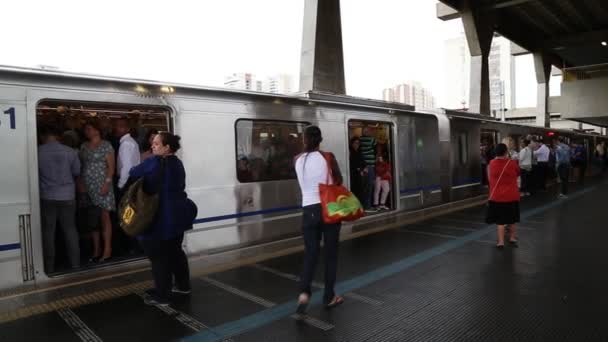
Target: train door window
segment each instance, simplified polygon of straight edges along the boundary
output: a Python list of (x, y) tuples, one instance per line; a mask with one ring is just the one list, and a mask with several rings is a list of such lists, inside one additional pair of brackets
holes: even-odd
[(459, 161), (460, 165), (466, 165), (468, 161), (469, 157), (468, 152), (469, 145), (468, 144), (468, 134), (465, 132), (460, 132), (458, 137), (458, 141)]
[(392, 125), (388, 123), (372, 121), (349, 120), (348, 129), (350, 146), (349, 165), (351, 190), (360, 200), (368, 213), (372, 214), (396, 208), (395, 191), (395, 177), (392, 135)]
[[(122, 233), (114, 213), (121, 194), (127, 188), (127, 182), (120, 191), (117, 186), (120, 180), (119, 173), (115, 171), (106, 195), (100, 194), (101, 184), (105, 184), (107, 168), (116, 168), (121, 137), (128, 131), (138, 148), (131, 152), (131, 157), (141, 160), (151, 156), (151, 141), (155, 133), (170, 130), (170, 111), (167, 107), (141, 105), (53, 100), (43, 100), (36, 106), (36, 117), (39, 136), (39, 170), (42, 225), (41, 230), (45, 270), (50, 277), (68, 272), (118, 263), (143, 258), (143, 254), (136, 241)], [(74, 216), (75, 228), (70, 220), (58, 219), (65, 216), (52, 214), (57, 207), (49, 199), (64, 198), (69, 201), (75, 200)], [(80, 177), (73, 183), (73, 170), (65, 165), (56, 166), (53, 157), (58, 154), (74, 156), (80, 163)], [(102, 137), (98, 146), (89, 145), (87, 133)], [(110, 212), (110, 225), (104, 224), (101, 217)], [(100, 257), (111, 258), (102, 264), (97, 262)], [(104, 245), (104, 236), (111, 236), (111, 240)], [(65, 184), (67, 180), (68, 186), (56, 186), (52, 184)], [(90, 124), (92, 128), (85, 130)]]
[(244, 183), (295, 179), (296, 177), (293, 160), (302, 150), (304, 128), (310, 123), (283, 121), (238, 119), (235, 125), (236, 133), (236, 176), (239, 182)]

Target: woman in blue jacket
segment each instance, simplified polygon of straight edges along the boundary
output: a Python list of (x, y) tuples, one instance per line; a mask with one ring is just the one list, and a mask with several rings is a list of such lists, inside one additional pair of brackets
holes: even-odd
[[(172, 293), (185, 295), (190, 293), (190, 278), (187, 258), (182, 248), (184, 232), (192, 228), (195, 211), (185, 192), (185, 172), (182, 162), (174, 155), (180, 148), (180, 137), (167, 132), (160, 132), (154, 139), (152, 145), (153, 157), (147, 159), (139, 165), (130, 170), (130, 176), (134, 178), (144, 177), (144, 191), (148, 193), (159, 193), (159, 207), (154, 220), (150, 227), (141, 235), (137, 237), (150, 261), (155, 285), (155, 290), (148, 292), (152, 295), (146, 299), (146, 304), (167, 306)], [(175, 286), (172, 285), (175, 278)]]

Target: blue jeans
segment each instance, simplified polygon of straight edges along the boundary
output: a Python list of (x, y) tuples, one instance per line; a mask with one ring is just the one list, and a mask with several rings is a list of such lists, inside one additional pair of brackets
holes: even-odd
[(320, 252), (320, 243), (322, 237), (324, 241), (325, 265), (324, 304), (329, 304), (333, 299), (335, 295), (334, 289), (336, 280), (339, 236), (341, 224), (325, 224), (322, 219), (321, 205), (317, 204), (303, 207), (302, 232), (305, 245), (304, 263), (300, 279), (300, 292), (310, 294), (312, 293), (311, 285), (314, 275)]
[(367, 168), (367, 180), (363, 205), (365, 209), (368, 209), (372, 207), (373, 199), (374, 195), (374, 191), (376, 179), (375, 166), (368, 165)]

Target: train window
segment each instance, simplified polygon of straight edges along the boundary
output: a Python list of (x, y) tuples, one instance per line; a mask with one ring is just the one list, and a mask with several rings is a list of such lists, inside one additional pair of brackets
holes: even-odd
[(258, 120), (240, 119), (235, 123), (236, 135), (236, 158), (237, 180), (242, 183), (296, 179), (295, 170), (293, 164), (293, 158), (302, 151), (304, 129), (310, 123), (269, 120)]
[(458, 143), (459, 153), (459, 161), (461, 165), (467, 164), (468, 160), (468, 134), (465, 132), (461, 132), (459, 135)]

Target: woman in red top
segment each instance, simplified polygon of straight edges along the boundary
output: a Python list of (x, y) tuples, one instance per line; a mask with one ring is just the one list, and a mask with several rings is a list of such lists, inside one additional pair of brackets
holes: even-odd
[(489, 186), (490, 196), (488, 202), (488, 206), (486, 222), (490, 224), (497, 224), (498, 228), (497, 230), (498, 240), (496, 247), (500, 249), (504, 248), (504, 242), (505, 228), (508, 227), (509, 231), (509, 242), (515, 246), (517, 243), (515, 224), (520, 221), (520, 212), (519, 207), (520, 195), (517, 183), (517, 179), (520, 174), (520, 169), (517, 161), (509, 158), (507, 145), (503, 144), (498, 144), (495, 149), (496, 154), (496, 158), (490, 162), (488, 170)]
[(374, 207), (378, 210), (386, 210), (390, 209), (386, 206), (386, 202), (390, 189), (390, 182), (392, 178), (391, 173), (391, 167), (390, 163), (384, 161), (384, 159), (382, 156), (378, 156), (375, 168), (376, 176), (376, 180), (374, 198)]

